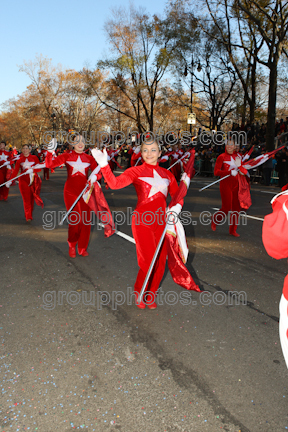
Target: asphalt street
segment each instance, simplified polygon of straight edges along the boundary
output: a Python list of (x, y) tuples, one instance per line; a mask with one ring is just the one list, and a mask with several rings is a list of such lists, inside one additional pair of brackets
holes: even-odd
[[(158, 432), (214, 432), (218, 431), (245, 432), (280, 432), (288, 429), (288, 372), (283, 358), (278, 334), (279, 306), (283, 283), (288, 268), (286, 260), (275, 260), (268, 256), (262, 244), (262, 218), (271, 211), (270, 200), (279, 188), (252, 185), (252, 206), (241, 220), (238, 239), (229, 235), (227, 223), (212, 232), (208, 218), (221, 204), (218, 184), (199, 193), (200, 188), (211, 182), (211, 178), (193, 178), (183, 208), (193, 216), (185, 229), (190, 252), (187, 267), (205, 293), (188, 292), (175, 284), (167, 270), (161, 284), (163, 303), (155, 310), (137, 308), (129, 296), (138, 272), (136, 253), (129, 221), (116, 227), (126, 238), (116, 234), (106, 240), (102, 228), (95, 223), (92, 228), (88, 257), (69, 258), (67, 242), (67, 225), (59, 226), (60, 213), (65, 210), (63, 192), (66, 170), (58, 168), (42, 186), (43, 210), (36, 206), (32, 223), (26, 223), (18, 186), (11, 187), (8, 202), (0, 202), (1, 221), (0, 236), (1, 276), (0, 327), (1, 342), (0, 367), (1, 396), (0, 419), (1, 432), (18, 431), (42, 432), (83, 430), (87, 431)], [(117, 191), (103, 190), (115, 217), (120, 220), (119, 212), (127, 213), (127, 207), (134, 210), (137, 200), (134, 186)]]

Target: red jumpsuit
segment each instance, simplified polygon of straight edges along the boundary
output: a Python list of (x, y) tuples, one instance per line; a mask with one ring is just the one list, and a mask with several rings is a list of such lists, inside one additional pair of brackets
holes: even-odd
[[(45, 180), (49, 180), (49, 168), (45, 167), (47, 168), (43, 168), (43, 179)], [(41, 153), (41, 162), (45, 162), (47, 155), (47, 150), (42, 150)]]
[[(6, 166), (2, 168), (0, 168), (0, 185), (1, 184), (5, 183), (10, 178), (11, 174), (11, 168), (9, 164), (8, 166), (9, 168)], [(0, 167), (6, 162), (10, 161), (11, 157), (11, 152), (9, 152), (5, 150), (0, 150)], [(7, 186), (4, 186), (0, 187), (0, 200), (2, 200), (6, 201), (8, 197), (9, 192), (9, 188), (5, 187)]]
[[(235, 176), (231, 175), (225, 179), (220, 182), (220, 192), (222, 201), (222, 205), (220, 210), (214, 214), (212, 220), (212, 224), (215, 224), (223, 222), (223, 214), (228, 215), (229, 211), (234, 212), (234, 215), (230, 214), (229, 227), (229, 233), (235, 235), (238, 224), (239, 213), (241, 209), (238, 196), (239, 185), (238, 174)], [(232, 169), (235, 167), (235, 159), (237, 156), (237, 152), (230, 155), (226, 151), (218, 156), (215, 164), (214, 173), (215, 176), (225, 177), (225, 176), (230, 174)]]
[[(144, 162), (143, 165), (129, 168), (120, 176), (115, 177), (108, 165), (101, 169), (106, 181), (111, 189), (121, 189), (133, 183), (138, 197), (137, 205), (132, 218), (132, 230), (136, 245), (137, 259), (140, 269), (134, 286), (135, 292), (140, 293), (143, 284), (158, 243), (165, 227), (166, 198), (169, 192), (172, 197), (177, 192), (178, 186), (174, 176), (167, 170), (156, 165), (151, 165)], [(167, 254), (166, 240), (164, 240), (147, 286), (146, 291), (152, 292), (155, 299), (157, 290), (164, 274)]]
[[(46, 158), (46, 167), (50, 168), (54, 168), (64, 164), (66, 165), (67, 173), (68, 177), (64, 187), (64, 199), (66, 208), (68, 211), (87, 184), (89, 167), (92, 171), (98, 166), (95, 160), (92, 156), (85, 153), (76, 153), (73, 149), (73, 151), (61, 154), (60, 156), (52, 158), (52, 154), (48, 151)], [(91, 228), (91, 210), (81, 197), (73, 209), (73, 218), (71, 217), (68, 229), (68, 241), (69, 247), (75, 247), (78, 242), (78, 251), (80, 255), (86, 250), (88, 246)], [(101, 172), (97, 174), (97, 180), (101, 179)]]
[[(23, 176), (19, 178), (19, 186), (20, 192), (22, 196), (25, 216), (26, 220), (33, 220), (32, 215), (34, 206), (35, 194), (35, 184), (36, 182), (39, 188), (37, 192), (38, 196), (40, 192), (41, 181), (36, 172), (41, 170), (34, 170), (32, 174), (23, 175)], [(33, 168), (33, 165), (39, 164), (39, 160), (37, 156), (29, 154), (26, 158), (22, 153), (20, 157), (17, 161), (10, 180), (11, 180), (18, 175), (19, 169), (21, 169), (21, 174), (30, 168)], [(30, 184), (32, 179), (32, 184)]]

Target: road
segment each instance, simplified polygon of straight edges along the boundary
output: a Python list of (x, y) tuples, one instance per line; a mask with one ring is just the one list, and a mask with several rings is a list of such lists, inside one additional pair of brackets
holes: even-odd
[[(12, 187), (7, 202), (0, 202), (1, 216), (1, 292), (0, 317), (1, 350), (0, 361), (2, 384), (0, 423), (2, 431), (32, 431), (43, 432), (84, 430), (88, 431), (157, 432), (191, 431), (278, 432), (288, 429), (287, 406), (288, 373), (282, 354), (278, 335), (279, 303), (284, 278), (287, 272), (286, 260), (276, 261), (266, 254), (261, 240), (262, 220), (271, 210), (270, 200), (279, 189), (252, 185), (252, 206), (248, 212), (247, 224), (238, 227), (240, 238), (229, 237), (227, 224), (216, 228), (216, 233), (199, 221), (205, 211), (207, 216), (221, 206), (219, 185), (199, 192), (212, 179), (196, 177), (192, 182), (182, 210), (192, 213), (192, 222), (185, 227), (190, 252), (187, 267), (206, 293), (206, 297), (193, 291), (186, 305), (182, 298), (184, 290), (175, 284), (167, 270), (162, 285), (164, 301), (156, 310), (140, 310), (130, 300), (129, 294), (139, 270), (129, 222), (118, 226), (118, 230), (127, 235), (126, 239), (117, 234), (105, 240), (103, 231), (96, 223), (92, 228), (88, 257), (72, 259), (68, 256), (67, 226), (49, 225), (48, 214), (58, 216), (64, 209), (63, 190), (66, 174), (65, 169), (57, 169), (48, 181), (42, 183), (43, 211), (39, 206), (34, 209), (34, 219), (30, 225), (25, 222), (21, 197), (17, 186)], [(135, 208), (137, 199), (133, 185), (119, 191), (103, 190), (112, 211), (127, 213), (127, 207)]]

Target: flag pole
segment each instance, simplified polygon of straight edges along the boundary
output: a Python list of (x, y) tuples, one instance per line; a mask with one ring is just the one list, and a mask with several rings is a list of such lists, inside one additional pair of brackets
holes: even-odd
[(187, 158), (186, 152), (181, 158), (176, 161), (173, 165), (166, 169), (169, 170), (175, 165), (181, 161), (186, 155)]
[(12, 182), (20, 177), (24, 175), (27, 175), (27, 173), (25, 172), (21, 174), (14, 178), (9, 180), (2, 184), (0, 186), (1, 187), (5, 185), (10, 182)]
[(213, 182), (208, 185), (207, 185), (199, 190), (200, 191), (202, 191), (210, 187), (215, 184), (216, 184), (221, 181), (231, 176), (230, 175), (230, 174), (227, 175), (219, 179), (214, 182)]
[(166, 225), (164, 229), (158, 244), (152, 260), (146, 276), (137, 302), (140, 303), (142, 300), (147, 284), (154, 266), (156, 260), (160, 249), (162, 245), (167, 229), (168, 224), (166, 222)]
[(74, 202), (66, 214), (62, 219), (59, 224), (59, 225), (63, 225), (64, 222), (71, 212), (75, 206), (82, 196), (86, 191), (89, 186), (89, 183), (87, 183), (85, 187)]
[[(59, 225), (63, 225), (64, 222), (71, 212), (75, 206), (82, 196), (86, 191), (89, 186), (90, 186), (88, 182), (87, 183), (85, 187), (74, 202), (66, 214), (62, 219), (59, 224)], [(94, 174), (96, 175), (100, 170), (100, 165), (98, 165), (93, 171), (91, 174), (91, 175)]]
[(5, 162), (3, 165), (1, 165), (0, 169), (4, 167), (9, 165), (10, 163), (10, 161)]

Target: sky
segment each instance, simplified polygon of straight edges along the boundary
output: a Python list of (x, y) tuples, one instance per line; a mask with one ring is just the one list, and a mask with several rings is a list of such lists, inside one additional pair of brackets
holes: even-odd
[[(109, 52), (104, 31), (104, 23), (109, 19), (112, 10), (120, 6), (129, 8), (130, 0), (84, 0), (80, 1), (72, 0), (51, 0), (46, 2), (33, 0), (1, 0), (1, 46), (0, 51), (1, 55), (0, 76), (0, 107), (7, 100), (21, 94), (31, 82), (24, 72), (19, 72), (19, 67), (25, 61), (33, 60), (36, 56), (41, 54), (45, 57), (52, 58), (52, 65), (62, 64), (63, 68), (79, 70), (88, 64), (92, 67)], [(135, 8), (142, 7), (150, 14), (163, 14), (167, 0), (134, 0), (132, 3)]]

